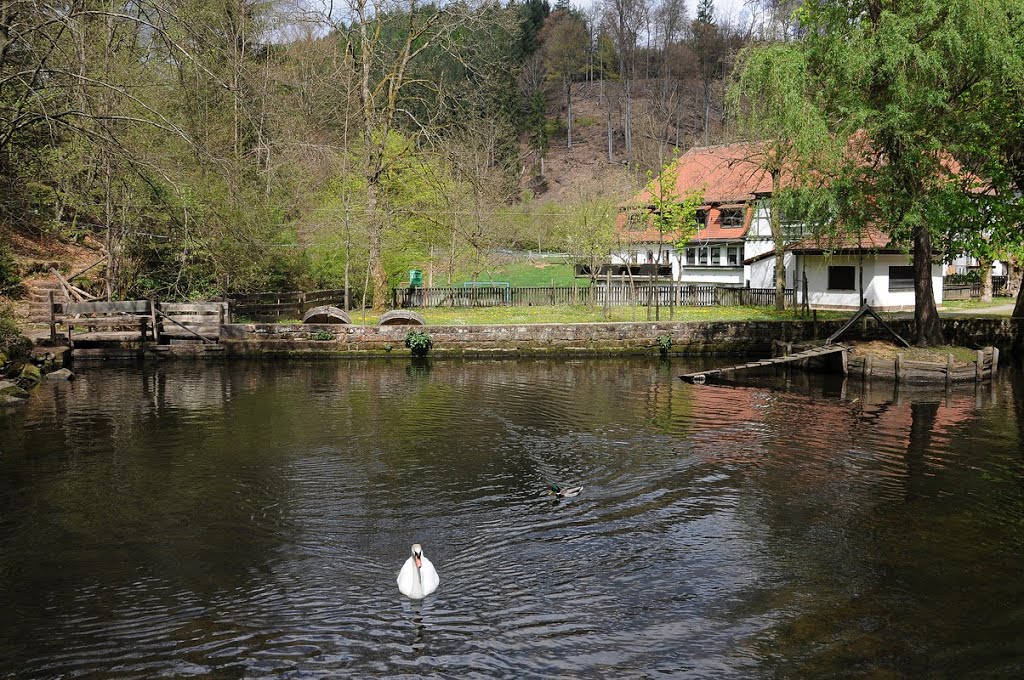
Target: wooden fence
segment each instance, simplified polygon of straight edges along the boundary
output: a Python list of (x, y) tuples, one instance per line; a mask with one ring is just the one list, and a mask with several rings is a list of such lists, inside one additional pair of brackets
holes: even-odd
[(314, 291), (272, 292), (249, 294), (232, 294), (228, 296), (232, 303), (233, 315), (252, 319), (259, 322), (275, 322), (281, 319), (301, 319), (310, 308), (322, 305), (333, 305), (343, 309), (345, 305), (345, 289), (331, 289)]
[[(980, 282), (972, 282), (974, 283), (952, 284), (943, 284), (943, 300), (958, 300), (981, 299), (982, 287)], [(993, 296), (1005, 295), (1007, 283), (1006, 277), (993, 277)]]
[[(775, 304), (775, 290), (727, 287), (711, 285), (675, 285), (667, 283), (639, 283), (631, 287), (627, 285), (578, 287), (503, 287), (499, 286), (414, 288), (397, 288), (392, 290), (392, 306), (396, 308), (526, 306), (591, 305), (604, 306), (655, 305), (667, 307), (673, 304), (680, 306), (770, 306)], [(795, 306), (795, 293), (793, 289), (785, 289), (787, 307)]]

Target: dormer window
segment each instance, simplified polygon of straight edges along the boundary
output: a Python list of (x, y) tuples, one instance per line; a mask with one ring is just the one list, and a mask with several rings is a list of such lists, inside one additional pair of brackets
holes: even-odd
[(720, 211), (720, 221), (722, 228), (742, 228), (744, 221), (745, 213), (745, 209), (741, 207), (723, 208)]
[(698, 231), (705, 229), (707, 225), (708, 217), (708, 210), (704, 209), (698, 209), (695, 213), (695, 223)]
[(635, 211), (628, 214), (627, 221), (627, 229), (631, 231), (644, 231), (648, 225), (648, 214), (644, 212)]

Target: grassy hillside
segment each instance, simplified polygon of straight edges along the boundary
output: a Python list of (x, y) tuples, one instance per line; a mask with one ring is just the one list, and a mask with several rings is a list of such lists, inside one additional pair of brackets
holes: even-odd
[[(531, 259), (512, 262), (504, 265), (500, 265), (485, 271), (476, 281), (508, 282), (511, 286), (572, 286), (574, 278), (573, 274), (574, 270), (572, 265), (552, 260), (548, 261)], [(459, 286), (470, 279), (465, 277), (454, 280), (454, 285)], [(589, 279), (579, 279), (576, 284), (581, 287), (589, 285)]]

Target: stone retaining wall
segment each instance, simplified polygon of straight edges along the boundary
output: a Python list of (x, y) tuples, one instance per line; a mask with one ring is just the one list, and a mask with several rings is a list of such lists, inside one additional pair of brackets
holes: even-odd
[[(287, 356), (358, 356), (408, 353), (403, 341), (410, 330), (421, 330), (428, 333), (433, 341), (432, 355), (549, 355), (648, 354), (658, 352), (657, 337), (665, 335), (672, 337), (672, 354), (769, 354), (774, 339), (792, 342), (827, 336), (839, 327), (840, 322), (784, 321), (757, 321), (753, 322), (656, 322), (402, 327), (318, 325), (233, 324), (224, 327), (222, 343), (228, 356), (282, 355)], [(332, 333), (333, 340), (314, 340), (321, 333)]]
[[(132, 357), (149, 352), (169, 357), (198, 358), (275, 356), (280, 357), (363, 357), (409, 354), (403, 343), (408, 331), (416, 328), (429, 334), (433, 342), (432, 356), (490, 356), (640, 354), (658, 353), (658, 337), (668, 335), (672, 341), (671, 354), (722, 354), (770, 356), (773, 340), (795, 342), (819, 340), (833, 334), (845, 321), (805, 321), (689, 322), (650, 322), (460, 326), (360, 326), (313, 324), (225, 324), (220, 345), (150, 345), (121, 348)], [(944, 320), (945, 335), (949, 343), (978, 348), (993, 345), (1011, 353), (1019, 350), (1024, 331), (1024, 320), (959, 318)], [(842, 339), (885, 338), (886, 333), (872, 321), (849, 330)], [(899, 319), (889, 324), (909, 341), (913, 335), (913, 319)], [(104, 358), (111, 356), (111, 347), (74, 351), (85, 359), (90, 352)], [(330, 340), (313, 339), (329, 333)]]

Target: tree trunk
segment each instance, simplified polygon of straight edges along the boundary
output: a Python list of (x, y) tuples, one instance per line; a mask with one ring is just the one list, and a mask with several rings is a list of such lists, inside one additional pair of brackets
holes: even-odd
[(986, 258), (979, 258), (979, 271), (981, 287), (981, 302), (992, 302), (993, 296), (992, 263), (990, 259)]
[(1016, 297), (1021, 287), (1022, 279), (1022, 275), (1024, 275), (1024, 269), (1016, 257), (1010, 256), (1006, 256), (1007, 268), (1007, 280), (1005, 289), (1005, 293), (1010, 296)]
[(771, 171), (772, 181), (772, 198), (769, 203), (769, 213), (770, 229), (774, 245), (775, 259), (774, 271), (775, 297), (775, 309), (781, 311), (785, 309), (785, 245), (781, 225), (781, 220), (776, 198), (781, 190), (781, 170), (777, 169)]
[(1012, 316), (1016, 318), (1024, 317), (1024, 295), (1021, 295), (1020, 291), (1024, 291), (1024, 285), (1022, 285), (1019, 292), (1018, 292)]
[(387, 277), (383, 262), (382, 247), (384, 227), (383, 217), (378, 209), (378, 188), (375, 182), (368, 184), (367, 190), (368, 202), (367, 206), (369, 249), (369, 265), (372, 288), (372, 308), (376, 311), (380, 311), (386, 308), (388, 300)]
[(608, 162), (610, 163), (614, 162), (613, 149), (612, 114), (610, 102), (610, 97), (605, 97), (607, 128), (607, 142)]
[(624, 128), (626, 156), (628, 161), (632, 162), (633, 158), (632, 151), (632, 107), (631, 84), (628, 76), (625, 80), (625, 119)]
[(572, 109), (571, 81), (568, 81), (566, 88), (567, 114), (567, 148), (572, 150), (572, 124), (573, 126)]
[(913, 238), (914, 251), (913, 256), (915, 298), (915, 312), (916, 346), (936, 346), (945, 344), (941, 322), (936, 309), (931, 273), (932, 265), (932, 248), (930, 231), (926, 226), (921, 225), (914, 227)]

